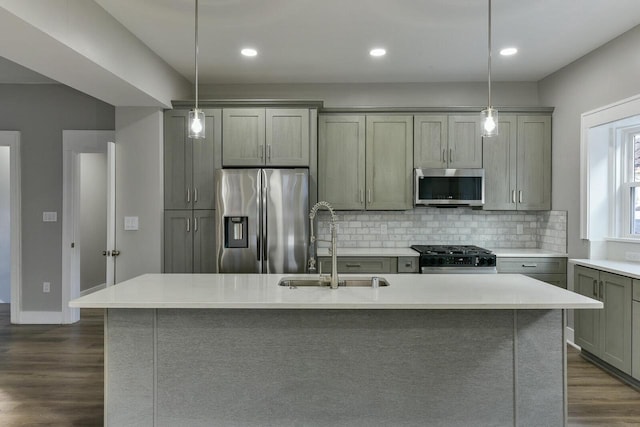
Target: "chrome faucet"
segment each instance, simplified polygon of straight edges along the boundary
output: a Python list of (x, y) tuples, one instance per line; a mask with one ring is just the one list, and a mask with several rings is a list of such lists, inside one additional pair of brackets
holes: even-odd
[[(310, 244), (313, 249), (317, 240), (314, 234), (314, 221), (317, 211), (322, 207), (326, 208), (330, 212), (331, 218), (330, 226), (331, 232), (331, 245), (330, 252), (332, 259), (332, 270), (330, 278), (330, 287), (337, 290), (339, 282), (337, 268), (337, 226), (335, 212), (329, 203), (325, 201), (320, 201), (312, 207), (309, 215), (310, 221)], [(309, 272), (315, 272), (316, 268), (316, 260), (313, 253), (309, 260)]]

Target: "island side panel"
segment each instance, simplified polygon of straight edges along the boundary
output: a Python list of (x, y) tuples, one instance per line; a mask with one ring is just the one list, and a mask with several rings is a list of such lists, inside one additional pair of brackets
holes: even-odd
[(108, 309), (106, 314), (105, 331), (105, 426), (121, 427), (130, 426), (154, 426), (154, 309)]
[(517, 426), (559, 426), (566, 425), (566, 371), (566, 357), (563, 310), (516, 310), (517, 335), (516, 344), (516, 353), (517, 369), (516, 373), (517, 421)]
[(157, 323), (157, 403), (156, 426), (292, 426), (296, 425), (317, 426), (335, 425), (348, 426), (392, 425), (397, 426), (514, 425), (514, 372), (513, 349), (514, 319), (511, 310), (180, 310), (159, 309)]

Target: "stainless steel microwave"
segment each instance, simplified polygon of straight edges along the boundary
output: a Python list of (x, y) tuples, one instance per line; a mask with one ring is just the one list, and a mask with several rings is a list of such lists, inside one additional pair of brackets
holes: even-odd
[(435, 206), (446, 207), (464, 206), (479, 207), (483, 206), (485, 190), (484, 169), (416, 169), (414, 171), (414, 201), (415, 205)]

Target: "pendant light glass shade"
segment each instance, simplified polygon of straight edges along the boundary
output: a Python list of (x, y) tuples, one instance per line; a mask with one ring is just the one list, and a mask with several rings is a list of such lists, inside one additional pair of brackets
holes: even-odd
[(490, 137), (497, 136), (499, 128), (498, 123), (498, 111), (492, 107), (491, 102), (491, 0), (488, 0), (488, 107), (481, 111), (481, 117), (482, 137)]
[(194, 109), (189, 112), (188, 121), (189, 125), (188, 136), (190, 138), (197, 139), (201, 139), (205, 137), (205, 117), (204, 112), (200, 109)]
[(493, 108), (488, 108), (481, 111), (482, 135), (484, 137), (492, 137), (498, 135), (498, 111)]
[(201, 139), (205, 138), (205, 116), (203, 111), (198, 108), (198, 0), (195, 0), (195, 105), (194, 109), (189, 112), (188, 121), (188, 137), (194, 139)]

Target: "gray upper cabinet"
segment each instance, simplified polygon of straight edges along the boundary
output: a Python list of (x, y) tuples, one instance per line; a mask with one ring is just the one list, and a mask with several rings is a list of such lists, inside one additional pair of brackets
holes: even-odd
[(346, 210), (361, 210), (365, 209), (364, 193), (365, 189), (365, 116), (359, 115), (352, 116), (340, 115), (320, 115), (318, 129), (318, 199), (329, 201), (335, 209)]
[(479, 115), (446, 115), (428, 114), (426, 115), (415, 115), (414, 120), (414, 166), (418, 168), (482, 168), (482, 142)]
[(318, 164), (318, 199), (330, 202), (335, 209), (346, 210), (400, 210), (412, 208), (413, 130), (413, 117), (396, 115), (321, 115), (319, 119)]
[(213, 172), (214, 168), (214, 124), (219, 118), (219, 110), (205, 110), (205, 125), (207, 130), (205, 139), (194, 140), (187, 137), (188, 115), (188, 110), (170, 110), (165, 112), (164, 123), (164, 201), (165, 209), (212, 209), (214, 200)]
[(483, 143), (481, 135), (481, 123), (479, 114), (471, 114), (467, 115), (450, 115), (448, 118), (448, 168), (482, 168), (482, 147)]
[(485, 139), (483, 149), (485, 176), (485, 210), (551, 210), (551, 116), (501, 115), (499, 121), (500, 131), (497, 137)]
[(373, 210), (384, 210), (409, 209), (413, 206), (412, 199), (413, 145), (413, 116), (401, 116), (385, 115), (383, 116), (366, 116), (366, 208)]
[(309, 109), (295, 109), (233, 108), (223, 110), (223, 125), (222, 162), (223, 166), (309, 166)]
[(448, 127), (448, 120), (446, 115), (434, 115), (420, 115), (414, 117), (414, 165), (418, 168), (448, 168), (448, 141), (447, 137)]

